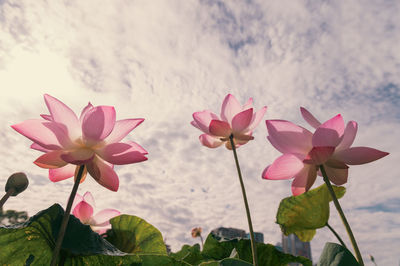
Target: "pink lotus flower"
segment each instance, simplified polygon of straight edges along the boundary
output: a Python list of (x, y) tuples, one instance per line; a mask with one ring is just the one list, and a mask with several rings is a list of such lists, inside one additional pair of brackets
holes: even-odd
[(262, 109), (255, 113), (253, 111), (253, 98), (249, 99), (246, 104), (242, 106), (233, 95), (229, 94), (225, 97), (222, 105), (220, 117), (208, 110), (193, 113), (193, 117), (194, 121), (191, 122), (192, 125), (205, 133), (205, 134), (200, 135), (199, 139), (202, 144), (210, 148), (217, 148), (225, 142), (228, 149), (232, 149), (229, 139), (230, 135), (233, 134), (235, 147), (238, 147), (253, 139), (252, 133), (254, 129), (260, 122), (266, 111), (267, 107), (265, 105)]
[(111, 229), (111, 225), (109, 221), (112, 218), (120, 215), (120, 211), (113, 209), (105, 209), (99, 212), (95, 215), (93, 215), (93, 209), (95, 206), (94, 198), (90, 192), (87, 192), (82, 196), (78, 194), (75, 197), (73, 205), (73, 210), (72, 214), (77, 218), (84, 224), (90, 225), (93, 231), (97, 232), (99, 234), (103, 234), (109, 229)]
[(372, 148), (364, 147), (350, 147), (354, 141), (357, 131), (357, 123), (354, 121), (349, 121), (346, 127), (340, 114), (321, 124), (315, 117), (304, 108), (301, 108), (302, 117), (313, 127), (317, 130), (313, 133), (304, 128), (287, 121), (281, 120), (267, 120), (266, 122), (269, 135), (267, 138), (273, 146), (283, 154), (264, 170), (262, 176), (265, 179), (289, 179), (294, 177), (292, 184), (292, 191), (293, 195), (299, 195), (309, 190), (316, 178), (319, 165), (323, 165), (331, 182), (337, 185), (341, 185), (347, 182), (348, 172), (349, 165), (356, 165), (368, 163), (377, 160), (389, 154)]
[[(51, 115), (41, 115), (42, 119), (30, 119), (11, 127), (34, 142), (31, 148), (44, 152), (34, 163), (43, 168), (49, 169), (49, 179), (54, 183), (74, 176), (76, 165), (86, 165), (85, 170), (101, 185), (113, 191), (117, 191), (119, 186), (119, 179), (113, 168), (114, 164), (119, 165), (140, 162), (148, 159), (144, 156), (148, 153), (141, 146), (134, 142), (120, 142), (127, 134), (145, 120), (143, 119), (128, 119), (116, 121), (116, 114), (113, 106), (99, 106), (95, 107), (90, 103), (83, 109), (79, 118), (70, 108), (52, 96), (45, 94), (44, 99)], [(86, 171), (81, 181), (86, 178)]]

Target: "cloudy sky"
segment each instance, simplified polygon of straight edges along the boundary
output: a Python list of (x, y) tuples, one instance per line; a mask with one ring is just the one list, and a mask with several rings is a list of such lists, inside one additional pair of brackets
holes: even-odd
[[(32, 215), (56, 202), (65, 204), (72, 187), (72, 178), (55, 184), (48, 180), (47, 172), (32, 163), (40, 153), (29, 149), (30, 141), (11, 129), (10, 125), (47, 113), (43, 98), (44, 92), (57, 97), (78, 113), (89, 101), (96, 105), (115, 105), (118, 118), (146, 118), (144, 122), (127, 137), (147, 148), (149, 160), (143, 163), (115, 167), (120, 179), (120, 190), (112, 193), (89, 178), (79, 187), (79, 194), (90, 190), (96, 199), (98, 209), (115, 208), (124, 213), (140, 216), (158, 228), (175, 252), (183, 244), (197, 242), (189, 236), (192, 227), (201, 225), (206, 233), (218, 226), (248, 228), (232, 153), (224, 148), (209, 149), (200, 145), (198, 138), (200, 131), (190, 125), (193, 112), (208, 109), (218, 113), (225, 94), (232, 93), (243, 103), (250, 97), (254, 98), (256, 109), (268, 105), (265, 119), (286, 119), (305, 126), (299, 111), (300, 106), (306, 107), (323, 122), (341, 112), (346, 121), (355, 120), (360, 124), (355, 146), (368, 146), (392, 153), (387, 157), (367, 165), (351, 167), (347, 193), (341, 202), (354, 232), (367, 265), (372, 265), (368, 260), (368, 254), (374, 254), (378, 265), (395, 265), (399, 264), (400, 228), (399, 145), (400, 119), (400, 55), (398, 46), (400, 42), (400, 3), (394, 0), (358, 1), (205, 1), (184, 0), (156, 1), (64, 1), (22, 1), (0, 0), (0, 162), (0, 183), (4, 183), (11, 172), (24, 171), (29, 176), (30, 186), (26, 192), (6, 202), (5, 209), (26, 210)], [(261, 179), (261, 171), (279, 155), (266, 140), (266, 127), (263, 121), (254, 132), (255, 139), (238, 150), (255, 230), (263, 232), (266, 242), (274, 244), (282, 239), (279, 226), (275, 224), (275, 214), (281, 199), (290, 195), (290, 181), (269, 181)], [(313, 258), (318, 258), (326, 241), (337, 241), (327, 229), (320, 229), (312, 242)], [(344, 228), (332, 205), (331, 223), (350, 247)]]

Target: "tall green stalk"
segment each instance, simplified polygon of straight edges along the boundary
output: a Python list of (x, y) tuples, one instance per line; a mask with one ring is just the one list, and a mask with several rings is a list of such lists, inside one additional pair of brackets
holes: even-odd
[(323, 179), (327, 186), (334, 203), (335, 206), (340, 216), (348, 234), (350, 239), (357, 258), (358, 262), (360, 266), (364, 266), (364, 261), (363, 263), (362, 257), (355, 239), (349, 224), (346, 218), (337, 198), (330, 182), (323, 165), (320, 165), (319, 167), (323, 176)]
[(1, 198), (0, 203), (0, 210), (4, 204), (7, 200), (15, 191), (15, 190), (16, 189), (12, 188), (8, 190), (5, 195)]
[(235, 161), (238, 174), (242, 192), (243, 197), (245, 206), (246, 212), (249, 228), (250, 233), (251, 245), (253, 261), (253, 265), (258, 266), (256, 247), (256, 246), (253, 229), (248, 203), (245, 189), (243, 181), (239, 164), (235, 146), (233, 139), (233, 135), (231, 134), (229, 138), (232, 149), (234, 156)]
[(326, 225), (336, 237), (343, 247), (347, 248), (344, 242), (335, 230), (327, 223), (326, 224)]
[(57, 263), (57, 259), (59, 254), (67, 226), (73, 202), (78, 189), (78, 187), (84, 171), (85, 165), (80, 165), (79, 168), (74, 184), (73, 188), (70, 195), (67, 205), (63, 218), (58, 235), (53, 253), (51, 264), (51, 266), (55, 266)]
[(201, 242), (201, 250), (203, 250), (203, 248), (204, 244), (203, 239), (201, 235), (202, 234), (199, 235)]

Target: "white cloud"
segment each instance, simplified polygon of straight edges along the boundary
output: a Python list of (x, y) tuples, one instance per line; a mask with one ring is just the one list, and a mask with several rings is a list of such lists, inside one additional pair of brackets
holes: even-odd
[[(399, 190), (395, 185), (400, 172), (395, 166), (399, 159), (398, 145), (399, 118), (400, 59), (397, 46), (400, 41), (400, 33), (397, 23), (399, 4), (393, 0), (362, 3), (355, 1), (338, 2), (274, 1), (125, 1), (99, 3), (92, 1), (58, 2), (0, 1), (0, 85), (2, 92), (0, 103), (0, 144), (6, 148), (1, 151), (0, 184), (13, 172), (24, 170), (30, 176), (31, 184), (27, 191), (7, 202), (6, 208), (26, 209), (31, 215), (55, 202), (65, 203), (72, 185), (72, 180), (55, 183), (48, 181), (45, 171), (31, 164), (39, 153), (26, 149), (31, 143), (8, 126), (47, 112), (41, 96), (46, 92), (54, 95), (78, 112), (90, 101), (95, 105), (115, 105), (118, 118), (142, 117), (147, 120), (128, 136), (149, 150), (149, 160), (144, 163), (117, 167), (121, 185), (117, 193), (108, 191), (89, 179), (80, 186), (80, 193), (91, 190), (99, 208), (117, 208), (123, 212), (140, 216), (159, 228), (176, 251), (183, 243), (195, 243), (190, 234), (191, 227), (202, 226), (205, 233), (219, 226), (229, 226), (247, 229), (247, 223), (232, 154), (223, 148), (212, 150), (202, 147), (198, 141), (199, 131), (189, 125), (192, 112), (208, 109), (218, 112), (223, 98), (228, 92), (232, 93), (242, 102), (253, 96), (257, 108), (269, 105), (265, 119), (282, 118), (303, 124), (298, 107), (305, 106), (322, 121), (342, 112), (345, 119), (358, 121), (360, 130), (355, 145), (373, 147), (390, 152), (390, 156), (369, 165), (352, 167), (346, 195), (342, 202), (366, 260), (369, 253), (373, 254), (380, 265), (394, 265), (399, 259), (394, 243), (399, 241), (397, 212), (375, 212), (360, 208), (398, 200)], [(266, 241), (273, 243), (280, 241), (279, 227), (275, 223), (275, 214), (281, 198), (290, 195), (290, 182), (260, 180), (261, 172), (278, 154), (266, 140), (265, 124), (261, 123), (254, 133), (256, 139), (238, 150), (255, 229), (264, 232)], [(336, 241), (327, 230), (321, 229), (312, 243), (314, 259), (320, 255), (324, 241)], [(345, 232), (336, 214), (332, 209), (332, 223), (346, 240)]]

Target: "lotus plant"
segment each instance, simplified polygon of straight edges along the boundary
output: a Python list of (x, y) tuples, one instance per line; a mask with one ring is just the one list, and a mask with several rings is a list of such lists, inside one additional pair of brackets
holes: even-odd
[(86, 192), (83, 196), (76, 194), (75, 199), (73, 205), (73, 209), (72, 214), (77, 218), (84, 224), (90, 225), (91, 229), (99, 234), (104, 234), (107, 230), (111, 228), (111, 225), (109, 221), (112, 218), (120, 215), (120, 211), (113, 209), (104, 209), (100, 211), (93, 215), (95, 206), (95, 202), (93, 197), (90, 192)]
[(253, 99), (251, 98), (242, 106), (233, 95), (228, 94), (223, 101), (220, 114), (220, 117), (208, 110), (193, 113), (193, 121), (190, 123), (195, 127), (199, 129), (204, 133), (199, 138), (201, 143), (205, 146), (211, 148), (215, 148), (220, 146), (225, 143), (226, 148), (233, 151), (235, 161), (244, 201), (250, 234), (253, 260), (253, 265), (258, 265), (254, 235), (248, 203), (245, 189), (237, 156), (236, 149), (254, 138), (252, 135), (253, 131), (262, 119), (266, 111), (267, 107), (265, 106), (257, 112), (254, 112), (253, 107)]
[(191, 230), (191, 234), (193, 238), (199, 237), (201, 241), (202, 247), (203, 249), (203, 239), (201, 234), (202, 232), (202, 228), (200, 227), (196, 227)]
[(75, 176), (75, 182), (70, 195), (53, 254), (51, 265), (55, 265), (66, 228), (72, 205), (80, 182), (84, 182), (87, 172), (101, 185), (113, 191), (117, 191), (119, 186), (119, 179), (113, 168), (114, 164), (120, 165), (141, 162), (148, 159), (144, 156), (148, 153), (138, 144), (134, 142), (120, 142), (126, 135), (144, 121), (144, 119), (132, 119), (116, 120), (116, 113), (113, 106), (93, 106), (90, 102), (82, 111), (79, 117), (66, 105), (52, 96), (45, 94), (44, 99), (50, 114), (41, 114), (42, 119), (31, 119), (12, 126), (12, 128), (34, 142), (30, 147), (45, 153), (33, 162), (38, 166), (49, 170), (49, 180), (56, 182)]
[(388, 153), (367, 147), (351, 147), (355, 138), (357, 131), (357, 122), (351, 121), (345, 126), (342, 116), (339, 114), (321, 124), (309, 111), (302, 107), (301, 113), (306, 122), (316, 129), (314, 133), (302, 127), (285, 120), (266, 120), (268, 134), (267, 138), (274, 147), (283, 154), (264, 170), (262, 174), (262, 178), (274, 180), (295, 178), (292, 184), (292, 193), (296, 196), (308, 191), (315, 181), (318, 174), (322, 176), (330, 192), (336, 207), (339, 212), (348, 232), (357, 256), (359, 263), (362, 263), (362, 259), (349, 226), (330, 183), (331, 182), (337, 185), (341, 185), (347, 182), (349, 165), (355, 165), (368, 163), (376, 160), (388, 155)]

